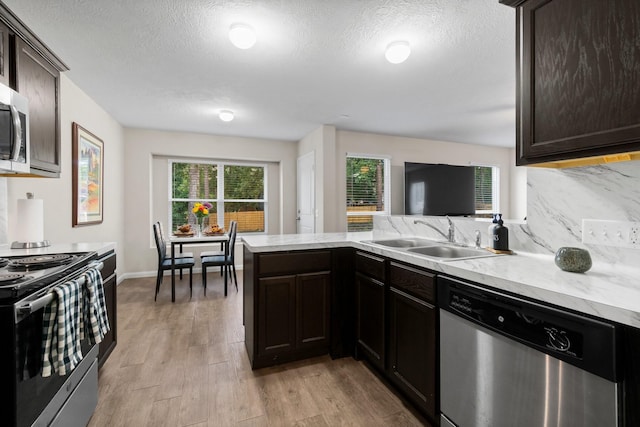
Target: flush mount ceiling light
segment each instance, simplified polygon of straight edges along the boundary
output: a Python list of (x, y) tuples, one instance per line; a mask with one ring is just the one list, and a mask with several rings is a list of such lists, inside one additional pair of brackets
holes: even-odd
[(256, 42), (256, 36), (255, 32), (253, 28), (245, 24), (239, 23), (231, 25), (229, 33), (229, 38), (232, 43), (237, 47), (241, 49), (248, 49), (252, 47)]
[(218, 115), (220, 119), (221, 120), (225, 122), (229, 122), (233, 120), (234, 118), (234, 114), (232, 111), (228, 110), (221, 110)]
[(410, 46), (407, 41), (395, 41), (388, 45), (385, 53), (385, 57), (390, 63), (395, 64), (401, 63), (405, 61), (409, 56), (411, 52)]

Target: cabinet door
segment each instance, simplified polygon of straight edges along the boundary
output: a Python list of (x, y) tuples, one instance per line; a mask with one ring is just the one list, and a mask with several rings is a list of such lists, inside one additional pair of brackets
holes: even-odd
[(357, 323), (356, 328), (357, 350), (358, 356), (364, 356), (381, 369), (385, 368), (385, 287), (384, 283), (368, 277), (360, 273), (356, 273), (356, 285)]
[(393, 381), (400, 388), (418, 405), (422, 407), (430, 416), (435, 417), (436, 374), (436, 310), (433, 306), (410, 295), (392, 287), (390, 291), (389, 310), (389, 322), (390, 326), (389, 335), (389, 369)]
[(593, 1), (576, 0), (529, 0), (518, 8), (519, 43), (518, 44), (519, 100), (517, 139), (517, 165), (523, 165), (640, 150), (640, 85), (636, 83), (640, 77), (640, 4), (637, 0)]
[(103, 339), (99, 346), (98, 362), (100, 367), (104, 364), (116, 345), (117, 339), (117, 296), (116, 257), (115, 252), (111, 252), (98, 259), (104, 263), (101, 272), (103, 279), (103, 283), (106, 309), (110, 326), (110, 330)]
[(40, 55), (19, 38), (16, 42), (17, 48), (17, 91), (28, 98), (29, 102), (30, 124), (30, 157), (32, 173), (50, 177), (58, 177), (60, 172), (60, 138), (58, 100), (59, 94), (59, 72)]
[(302, 274), (297, 276), (296, 284), (297, 314), (296, 342), (299, 349), (328, 347), (329, 343), (330, 313), (330, 303), (329, 305), (331, 276), (330, 272), (321, 272), (317, 273)]
[(296, 302), (295, 297), (296, 275), (262, 278), (258, 280), (258, 354), (262, 356), (273, 355), (275, 361), (280, 353), (291, 351), (295, 348), (296, 334), (295, 336), (296, 324), (295, 318), (296, 312), (295, 308)]
[(10, 30), (4, 23), (0, 22), (0, 83), (1, 83), (7, 86), (11, 86), (10, 75), (10, 59), (9, 38)]
[(114, 274), (111, 278), (104, 282), (105, 302), (109, 321), (110, 329), (99, 345), (99, 352), (98, 356), (99, 366), (100, 367), (104, 364), (116, 345), (117, 329), (117, 292), (116, 277)]

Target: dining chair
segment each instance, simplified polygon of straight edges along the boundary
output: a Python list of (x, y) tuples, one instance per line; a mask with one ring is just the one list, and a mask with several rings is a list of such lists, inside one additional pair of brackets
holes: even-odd
[[(167, 256), (167, 245), (165, 240), (162, 235), (159, 224), (155, 223), (153, 226), (154, 235), (158, 256), (158, 267), (154, 300), (156, 302), (163, 276), (163, 272), (172, 268), (172, 261), (171, 256)], [(195, 261), (193, 257), (183, 257), (181, 258), (175, 258), (175, 269), (179, 269), (182, 274), (182, 269), (188, 268), (190, 276), (189, 278), (190, 294), (190, 298), (192, 295), (192, 278), (193, 268), (195, 264)]]
[[(224, 250), (224, 244), (223, 242), (222, 247), (223, 250), (211, 251), (205, 251), (200, 253), (201, 259), (202, 257), (219, 256), (223, 256), (225, 255)], [(232, 234), (236, 233), (237, 229), (237, 221), (233, 220), (229, 222), (229, 231), (228, 235), (230, 239)], [(221, 265), (220, 272), (221, 277), (223, 274), (223, 269)], [(235, 271), (235, 265), (233, 268), (234, 268)]]
[[(192, 252), (183, 252), (182, 249), (182, 244), (179, 245), (180, 251), (181, 252), (174, 254), (175, 259), (176, 258), (194, 258), (194, 256)], [(159, 220), (156, 224), (158, 225), (159, 232), (162, 239), (165, 243), (165, 253), (167, 253), (166, 244), (166, 240), (167, 242), (163, 229), (162, 224)], [(183, 272), (181, 268), (179, 271), (179, 277), (181, 281), (183, 277)]]
[(224, 295), (227, 296), (227, 279), (228, 275), (233, 274), (233, 279), (235, 283), (236, 291), (238, 290), (234, 256), (235, 250), (235, 244), (237, 232), (237, 223), (230, 225), (229, 239), (225, 247), (225, 251), (218, 254), (209, 255), (201, 254), (202, 271), (204, 293), (206, 296), (207, 282), (207, 267), (220, 267), (224, 275)]

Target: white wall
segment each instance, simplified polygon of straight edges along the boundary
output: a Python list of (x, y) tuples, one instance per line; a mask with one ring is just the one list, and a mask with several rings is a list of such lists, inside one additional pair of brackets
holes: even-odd
[[(123, 196), (127, 209), (126, 213), (124, 245), (128, 254), (126, 271), (137, 275), (154, 274), (157, 267), (157, 256), (151, 228), (152, 223), (159, 220), (167, 227), (168, 207), (166, 203), (168, 195), (167, 159), (180, 157), (187, 158), (206, 158), (220, 160), (238, 160), (270, 163), (268, 168), (269, 180), (268, 194), (270, 209), (268, 213), (268, 230), (270, 234), (296, 233), (295, 211), (297, 143), (293, 142), (207, 135), (201, 134), (134, 129), (127, 128), (124, 132), (125, 145), (124, 168), (126, 191)], [(212, 249), (206, 247), (196, 248), (190, 252)], [(241, 260), (240, 251), (236, 251), (237, 263)]]
[[(7, 178), (8, 242), (15, 240), (14, 236), (18, 221), (16, 217), (17, 199), (25, 198), (26, 192), (33, 192), (36, 198), (43, 199), (45, 216), (44, 221), (44, 237), (52, 243), (100, 242), (117, 242), (118, 272), (123, 271), (126, 255), (121, 243), (124, 235), (124, 201), (122, 196), (124, 191), (123, 144), (123, 129), (116, 121), (63, 74), (60, 81), (61, 143), (61, 178)], [(104, 208), (102, 224), (77, 227), (72, 227), (72, 143), (71, 138), (72, 122), (76, 122), (104, 141)]]
[(298, 146), (298, 157), (314, 151), (315, 167), (315, 204), (316, 216), (315, 231), (318, 233), (329, 232), (335, 230), (337, 226), (337, 217), (338, 213), (331, 209), (325, 209), (325, 206), (332, 206), (335, 204), (333, 200), (338, 184), (336, 180), (336, 165), (334, 161), (335, 156), (336, 132), (335, 127), (328, 125), (322, 125), (299, 141)]
[[(346, 153), (354, 153), (391, 156), (391, 215), (402, 215), (404, 210), (404, 162), (445, 163), (456, 165), (475, 165), (496, 166), (500, 168), (500, 208), (505, 218), (511, 217), (511, 181), (512, 167), (515, 157), (512, 149), (446, 142), (339, 130), (336, 134), (335, 170), (334, 175), (338, 185), (332, 204), (325, 204), (325, 208), (338, 214), (337, 229), (328, 231), (346, 231), (346, 186), (341, 184), (346, 181)], [(526, 185), (521, 182), (523, 191)], [(526, 203), (522, 199), (522, 206)]]

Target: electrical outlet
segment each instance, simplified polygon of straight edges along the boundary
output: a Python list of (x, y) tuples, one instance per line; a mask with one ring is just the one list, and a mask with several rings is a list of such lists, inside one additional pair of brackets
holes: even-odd
[(586, 244), (595, 244), (627, 248), (633, 248), (640, 249), (640, 223), (624, 221), (598, 220), (582, 219), (582, 242)]

